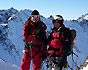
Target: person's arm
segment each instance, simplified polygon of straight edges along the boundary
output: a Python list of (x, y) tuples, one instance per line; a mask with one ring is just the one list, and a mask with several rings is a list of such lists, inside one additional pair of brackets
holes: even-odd
[(30, 35), (29, 37), (28, 33), (29, 35), (28, 30), (28, 24), (25, 24), (23, 27), (23, 34), (24, 40), (25, 42), (29, 42), (35, 39), (36, 39), (34, 35)]

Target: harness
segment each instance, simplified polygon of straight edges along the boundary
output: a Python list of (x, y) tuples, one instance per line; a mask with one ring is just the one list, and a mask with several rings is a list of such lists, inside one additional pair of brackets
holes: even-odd
[[(29, 50), (31, 50), (30, 48), (26, 48), (28, 49), (28, 52), (25, 52), (26, 56), (32, 58), (33, 58), (42, 51), (40, 51), (41, 50), (40, 47), (42, 45), (31, 45), (32, 49), (33, 50), (35, 51), (36, 52), (34, 56), (30, 56), (29, 52), (33, 52)], [(33, 49), (34, 47), (38, 47), (39, 49), (39, 51), (37, 51), (34, 49)]]

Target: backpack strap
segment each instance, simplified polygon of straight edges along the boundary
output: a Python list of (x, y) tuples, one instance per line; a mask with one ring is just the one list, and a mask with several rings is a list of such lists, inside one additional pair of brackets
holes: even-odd
[(42, 28), (43, 26), (46, 30), (47, 28), (47, 26), (42, 22), (44, 21), (40, 21), (41, 25), (42, 23)]
[[(71, 36), (69, 28), (63, 27), (65, 28), (61, 28), (60, 31), (59, 36), (61, 43), (63, 46), (63, 53), (70, 49), (71, 39), (70, 41), (71, 37)], [(68, 39), (68, 41), (65, 40)]]

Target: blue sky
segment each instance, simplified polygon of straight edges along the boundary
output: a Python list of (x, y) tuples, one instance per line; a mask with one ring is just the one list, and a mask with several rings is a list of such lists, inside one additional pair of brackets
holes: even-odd
[(12, 7), (13, 7), (19, 10), (22, 9), (22, 10), (27, 9), (33, 10), (36, 9), (40, 12), (40, 14), (44, 16), (45, 17), (47, 17), (51, 15), (56, 16), (54, 15), (59, 14), (63, 16), (65, 20), (68, 19), (68, 20), (72, 19), (76, 19), (82, 15), (86, 14), (87, 12), (88, 14), (88, 0), (0, 0), (0, 9), (8, 9)]

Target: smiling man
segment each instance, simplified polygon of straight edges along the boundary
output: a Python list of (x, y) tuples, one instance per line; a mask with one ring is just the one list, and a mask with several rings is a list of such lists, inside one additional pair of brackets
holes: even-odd
[(23, 57), (21, 63), (20, 70), (30, 70), (30, 64), (32, 59), (33, 63), (33, 70), (40, 70), (41, 60), (45, 58), (44, 56), (46, 56), (47, 50), (46, 42), (47, 38), (46, 40), (46, 34), (45, 29), (46, 31), (46, 25), (40, 20), (40, 16), (38, 11), (36, 10), (35, 9), (32, 13), (31, 18), (30, 16), (24, 25), (23, 28), (23, 33), (25, 45), (25, 53), (24, 51)]

